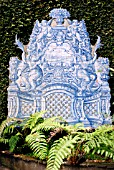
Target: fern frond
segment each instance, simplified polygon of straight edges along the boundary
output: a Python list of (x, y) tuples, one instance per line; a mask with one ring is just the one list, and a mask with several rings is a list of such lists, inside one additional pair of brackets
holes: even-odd
[(13, 152), (15, 149), (20, 138), (18, 134), (15, 135), (10, 137), (12, 138), (9, 139), (9, 148), (10, 152)]
[(114, 134), (113, 129), (114, 127), (112, 126), (108, 126), (108, 128), (107, 128), (106, 124), (105, 126), (102, 126), (97, 129), (96, 130), (95, 132), (91, 133), (85, 133), (85, 140), (83, 146), (83, 150), (84, 148), (85, 153), (90, 154), (88, 153), (92, 152), (92, 154), (96, 154), (103, 155), (104, 153), (105, 157), (108, 157), (113, 159), (114, 151)]
[(14, 123), (12, 122), (19, 120), (16, 118), (9, 118), (9, 117), (5, 120), (4, 120), (0, 126), (0, 136), (1, 136), (4, 130), (8, 125)]
[(114, 125), (101, 125), (103, 126), (99, 126), (96, 130), (95, 133), (97, 134), (100, 133), (98, 134), (103, 133), (107, 133), (113, 131), (114, 131)]
[(114, 160), (114, 150), (111, 150), (113, 149), (105, 146), (101, 146), (98, 148), (94, 148), (93, 153), (92, 151), (93, 156), (95, 154), (102, 155), (100, 156), (104, 155), (104, 158), (107, 158), (105, 159), (110, 158)]
[(40, 130), (43, 131), (41, 130), (47, 131), (52, 130), (59, 127), (60, 128), (64, 128), (64, 125), (62, 124), (60, 124), (59, 120), (58, 122), (59, 118), (57, 117), (50, 117), (52, 118), (48, 118), (44, 120), (44, 122), (38, 125), (34, 128), (33, 127), (32, 133), (33, 133)]
[(85, 131), (85, 129), (83, 123), (78, 123), (74, 125), (70, 125), (64, 126), (64, 130), (68, 132), (70, 134), (77, 134), (77, 131), (81, 130)]
[(28, 128), (32, 129), (33, 128), (37, 125), (36, 124), (42, 123), (43, 121), (43, 117), (42, 117), (45, 112), (46, 111), (40, 111), (42, 112), (37, 112), (31, 115), (25, 124), (23, 129)]
[(0, 143), (2, 143), (7, 144), (9, 141), (9, 139), (6, 139), (2, 137), (0, 139)]
[[(15, 132), (16, 127), (21, 127), (21, 123), (16, 121), (13, 122), (7, 126), (4, 130), (3, 135), (4, 135), (11, 134), (9, 135), (13, 134), (14, 130)], [(23, 120), (22, 119), (22, 121), (23, 121)]]
[(12, 134), (15, 128), (15, 126), (16, 125), (12, 124), (8, 126), (4, 129), (4, 134)]
[(61, 165), (62, 164), (64, 159), (68, 157), (68, 155), (72, 154), (71, 153), (72, 148), (73, 149), (75, 145), (74, 145), (76, 141), (73, 139), (72, 135), (68, 136), (65, 136), (54, 142), (49, 152), (47, 164), (47, 170), (59, 170)]
[(45, 136), (44, 134), (40, 132), (36, 132), (36, 133), (28, 135), (26, 138), (26, 142), (27, 142), (34, 153), (36, 157), (37, 157), (43, 160), (46, 159), (48, 149), (46, 148), (48, 148), (47, 145), (46, 141)]

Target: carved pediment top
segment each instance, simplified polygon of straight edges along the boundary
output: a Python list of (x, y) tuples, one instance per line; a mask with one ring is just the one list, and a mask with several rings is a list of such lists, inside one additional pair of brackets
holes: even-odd
[[(15, 44), (22, 50), (22, 61), (12, 61), (12, 63), (17, 62), (16, 64), (17, 70), (15, 74), (15, 78), (12, 74), (12, 81), (16, 81), (16, 82), (21, 89), (26, 89), (33, 90), (37, 87), (40, 87), (44, 82), (49, 83), (56, 82), (69, 83), (75, 86), (79, 91), (83, 91), (84, 95), (92, 93), (98, 88), (100, 83), (101, 84), (109, 77), (103, 77), (98, 73), (100, 65), (103, 65), (103, 72), (106, 71), (108, 72), (108, 69), (104, 69), (104, 65), (103, 62), (107, 64), (107, 61), (100, 59), (96, 62), (97, 56), (96, 51), (101, 45), (99, 35), (95, 45), (91, 47), (89, 35), (87, 31), (85, 22), (84, 20), (80, 21), (76, 20), (76, 19), (72, 21), (68, 19), (70, 16), (69, 12), (66, 9), (60, 8), (57, 9), (55, 8), (48, 14), (53, 18), (48, 21), (46, 20), (42, 20), (41, 23), (37, 20), (36, 21), (30, 37), (30, 40), (27, 46), (24, 46), (16, 36), (15, 40)], [(13, 63), (9, 70), (14, 70)]]

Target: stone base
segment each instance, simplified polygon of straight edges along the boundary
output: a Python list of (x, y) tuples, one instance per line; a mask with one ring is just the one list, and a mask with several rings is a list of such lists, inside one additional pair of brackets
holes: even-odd
[[(1, 151), (3, 152), (0, 152), (0, 164), (10, 169), (6, 169), (5, 167), (5, 170), (45, 170), (46, 168), (46, 162), (42, 161), (40, 161), (31, 157), (30, 157), (23, 155), (19, 155), (13, 154), (5, 151)], [(67, 162), (64, 162), (60, 170), (105, 170), (113, 170), (114, 168), (114, 162), (107, 162), (95, 160), (88, 160), (84, 162), (76, 165), (72, 165)]]

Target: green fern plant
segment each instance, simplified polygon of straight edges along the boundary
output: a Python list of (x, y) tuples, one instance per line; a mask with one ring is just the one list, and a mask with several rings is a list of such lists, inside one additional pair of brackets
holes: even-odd
[(6, 118), (8, 119), (4, 120), (0, 126), (0, 143), (8, 144), (10, 139), (11, 133), (12, 135), (15, 128), (15, 125), (17, 122), (18, 121), (21, 119), (13, 118)]
[(0, 137), (0, 143), (2, 143), (7, 144), (9, 141), (10, 140), (3, 137)]
[[(0, 143), (5, 144), (4, 147), (5, 147), (11, 151), (12, 152), (16, 151), (17, 150), (17, 146), (19, 141), (21, 142), (24, 142), (24, 134), (22, 129), (22, 125), (23, 127), (24, 123), (22, 123), (27, 121), (17, 118), (6, 118), (8, 119), (4, 120), (0, 126)], [(20, 149), (21, 148), (23, 147), (23, 143), (21, 143)]]
[(85, 133), (84, 136), (85, 134), (84, 138), (85, 136), (85, 141), (83, 145), (83, 150), (84, 148), (85, 153), (90, 154), (91, 152), (92, 156), (94, 154), (98, 154), (102, 156), (104, 153), (104, 155), (107, 159), (108, 157), (114, 160), (114, 126), (108, 126), (104, 125), (104, 126), (99, 127), (94, 131), (96, 132), (90, 133)]
[(65, 125), (61, 125), (60, 122), (60, 121), (59, 117), (52, 117), (50, 118), (44, 119), (44, 121), (33, 128), (31, 132), (33, 133), (40, 130), (41, 131), (50, 131), (51, 130), (60, 127), (58, 128), (63, 128), (64, 126)]
[(45, 111), (40, 111), (42, 112), (37, 112), (31, 115), (30, 116), (25, 122), (23, 126), (24, 129), (27, 128), (33, 129), (35, 127), (37, 127), (35, 126), (43, 122), (44, 120), (42, 116), (44, 115)]
[(31, 134), (26, 137), (26, 141), (29, 145), (33, 152), (35, 156), (42, 160), (46, 159), (48, 151), (48, 149), (46, 139), (44, 134), (38, 131), (39, 132), (37, 132), (33, 134)]
[[(57, 167), (60, 167), (61, 163), (68, 155), (72, 153), (72, 149), (76, 146), (72, 144), (76, 143), (75, 144), (81, 140), (82, 140), (82, 135), (81, 138), (78, 134), (74, 139), (75, 134), (79, 133), (80, 134), (78, 131), (80, 130), (84, 130), (82, 124), (79, 124), (72, 126), (67, 125), (63, 123), (63, 124), (60, 123), (61, 119), (57, 117), (53, 117), (51, 118), (43, 119), (45, 120), (41, 123), (36, 125), (35, 126), (32, 130), (31, 128), (31, 134), (26, 137), (26, 141), (30, 146), (30, 147), (34, 153), (35, 156), (41, 159), (46, 159), (47, 156), (48, 160), (48, 169), (50, 165), (50, 161), (52, 165), (52, 163), (51, 156), (50, 156), (54, 149), (56, 150), (54, 147), (57, 145), (55, 144), (59, 144), (57, 149), (58, 151), (59, 152), (55, 151), (55, 153), (58, 153), (58, 156), (61, 152), (63, 150), (58, 150), (61, 149), (64, 145), (63, 151), (63, 155), (62, 156), (60, 162), (58, 162)], [(62, 138), (61, 135), (57, 139), (52, 140), (54, 136), (56, 136), (58, 132), (58, 134), (62, 133)], [(59, 157), (56, 158), (55, 159), (54, 163), (56, 166), (56, 162)], [(64, 136), (63, 132), (66, 132)], [(67, 136), (65, 136), (66, 134), (70, 134)], [(42, 148), (41, 146), (42, 144)], [(49, 155), (48, 153), (49, 151)], [(54, 156), (56, 157), (56, 155)]]
[(54, 142), (49, 152), (47, 163), (47, 170), (59, 170), (65, 158), (66, 158), (70, 155), (68, 154), (71, 154), (71, 151), (74, 147), (75, 141), (73, 137), (71, 136), (73, 135), (67, 135), (69, 136), (65, 136)]
[(17, 146), (17, 144), (20, 138), (20, 134), (18, 132), (16, 135), (12, 136), (11, 137), (9, 140), (9, 148), (10, 152), (13, 152)]
[[(73, 126), (70, 126), (66, 124), (61, 124), (59, 118), (54, 117), (50, 118), (44, 119), (44, 121), (40, 123), (35, 125), (31, 130), (31, 134), (29, 136), (29, 141), (27, 136), (26, 140), (35, 154), (36, 152), (36, 156), (41, 159), (45, 159), (48, 158), (47, 161), (47, 170), (52, 170), (50, 169), (58, 170), (66, 157), (67, 158), (68, 157), (69, 161), (71, 157), (75, 157), (76, 160), (81, 154), (82, 158), (83, 156), (87, 157), (88, 155), (92, 155), (96, 154), (113, 159), (114, 159), (113, 152), (114, 152), (114, 148), (113, 144), (114, 142), (114, 138), (112, 137), (114, 134), (114, 126), (102, 126), (98, 128), (93, 132), (85, 129), (82, 124), (78, 124)], [(41, 156), (44, 154), (42, 152), (41, 154), (40, 144), (39, 140), (36, 139), (40, 139), (39, 134), (43, 135), (43, 140), (45, 139), (43, 146), (45, 149), (45, 156)], [(58, 134), (62, 133), (59, 138), (59, 136), (53, 140), (53, 137), (57, 135), (58, 132)], [(63, 133), (65, 130), (66, 134)], [(47, 146), (46, 144), (45, 142), (47, 142)], [(47, 154), (46, 152), (47, 149)]]
[(13, 122), (17, 120), (16, 118), (9, 118), (9, 117), (5, 120), (4, 120), (0, 126), (0, 137), (1, 137), (6, 127), (13, 123)]
[[(44, 112), (40, 112), (34, 114), (30, 116), (30, 118), (22, 120), (22, 121), (11, 119), (4, 121), (0, 127), (0, 142), (9, 143), (9, 149), (13, 152), (17, 146), (17, 145), (21, 145), (20, 139), (23, 139), (24, 143), (24, 144), (28, 145), (33, 153), (34, 156), (42, 160), (47, 160), (47, 170), (59, 170), (64, 160), (66, 159), (74, 164), (78, 163), (79, 161), (82, 157), (89, 158), (90, 158), (96, 155), (105, 158), (109, 158), (113, 160), (114, 160), (114, 125), (107, 125), (101, 126), (96, 129), (93, 132), (92, 129), (85, 129), (82, 124), (70, 125), (66, 124), (60, 117), (54, 117), (45, 119), (43, 116)], [(30, 130), (27, 132), (28, 128)], [(17, 127), (19, 127), (19, 131), (18, 129)], [(6, 137), (8, 136), (9, 138)], [(24, 140), (25, 137), (25, 142)]]

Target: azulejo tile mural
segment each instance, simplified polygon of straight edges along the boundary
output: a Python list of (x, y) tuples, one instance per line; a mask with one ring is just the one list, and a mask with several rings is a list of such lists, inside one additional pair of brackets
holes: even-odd
[(21, 118), (28, 117), (35, 112), (42, 110), (46, 110), (45, 118), (55, 116), (61, 116), (70, 124), (74, 124), (80, 122), (84, 123), (85, 127), (95, 127), (102, 124), (111, 124), (110, 113), (110, 90), (108, 82), (109, 76), (109, 63), (108, 58), (101, 57), (97, 58), (96, 50), (101, 46), (100, 39), (99, 35), (95, 45), (93, 47), (90, 43), (90, 39), (86, 27), (84, 20), (80, 21), (76, 20), (71, 21), (69, 18), (70, 16), (69, 12), (65, 9), (59, 8), (61, 9), (53, 9), (49, 14), (51, 18), (49, 21), (44, 20), (40, 23), (37, 19), (33, 28), (29, 43), (27, 45), (23, 45), (17, 37), (16, 35), (15, 43), (22, 51), (22, 60), (19, 60), (18, 57), (14, 57), (10, 58), (9, 67), (9, 75), (10, 83), (8, 89), (8, 117), (17, 117)]

